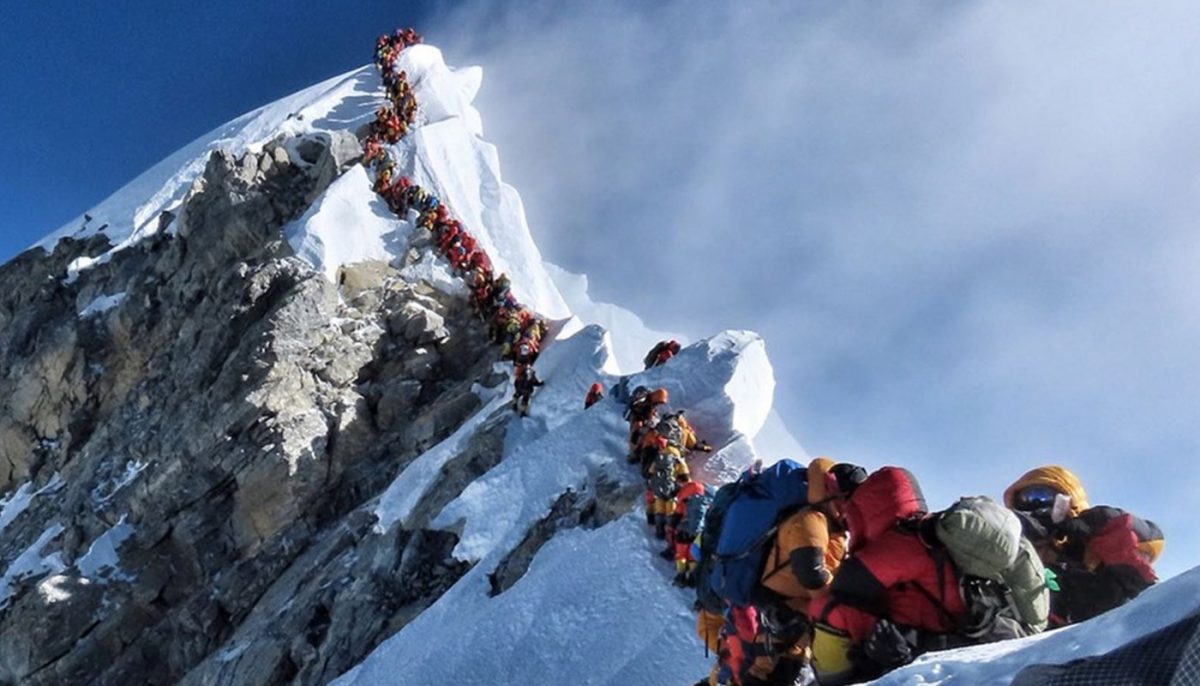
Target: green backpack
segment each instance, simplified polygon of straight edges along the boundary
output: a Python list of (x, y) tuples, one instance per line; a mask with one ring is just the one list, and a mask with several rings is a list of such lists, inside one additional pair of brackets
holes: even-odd
[(985, 602), (992, 606), (989, 616), (998, 613), (1012, 615), (1023, 626), (1011, 629), (1014, 635), (1028, 635), (1045, 630), (1049, 613), (1049, 590), (1045, 580), (1045, 569), (1032, 544), (1023, 536), (1019, 519), (1005, 507), (984, 496), (963, 498), (938, 516), (935, 528), (936, 535), (963, 576), (964, 597), (969, 606), (974, 602)]

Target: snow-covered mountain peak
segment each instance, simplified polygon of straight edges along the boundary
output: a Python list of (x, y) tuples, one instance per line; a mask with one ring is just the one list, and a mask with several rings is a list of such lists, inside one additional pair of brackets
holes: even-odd
[[(717, 452), (694, 461), (697, 474), (728, 479), (755, 459), (751, 440), (768, 419), (774, 379), (763, 341), (752, 332), (725, 332), (689, 345), (672, 364), (627, 378), (660, 335), (620, 308), (594, 303), (574, 277), (545, 263), (529, 232), (520, 197), (502, 178), (498, 151), (486, 139), (474, 101), (483, 71), (448, 67), (436, 47), (421, 45), (404, 49), (395, 66), (405, 72), (419, 106), (410, 132), (387, 149), (399, 173), (438, 197), (510, 279), (516, 299), (553, 323), (536, 369), (546, 382), (525, 419), (512, 414), (509, 366), (494, 364), (497, 349), (467, 304), (466, 289), (410, 213), (398, 217), (374, 191), (375, 172), (357, 163), (359, 138), (386, 99), (375, 69), (354, 70), (237, 118), (172, 155), (0, 270), (0, 355), (11, 374), (0, 380), (0, 491), (5, 513), (0, 539), (0, 681), (27, 681), (36, 669), (52, 682), (149, 680), (227, 683), (326, 683), (391, 635), (398, 644), (421, 643), (431, 623), (465, 635), (464, 621), (504, 623), (504, 607), (531, 594), (546, 601), (572, 593), (572, 578), (534, 583), (555, 555), (581, 543), (609, 563), (658, 574), (643, 548), (627, 545), (642, 489), (636, 468), (625, 463), (627, 429), (617, 397), (584, 411), (582, 394), (596, 381), (619, 397), (640, 383), (666, 387)], [(680, 623), (689, 601), (677, 591), (652, 601), (671, 608), (661, 629), (681, 667), (702, 659)], [(39, 623), (60, 638), (52, 645), (20, 640), (7, 628)], [(587, 622), (562, 620), (559, 641), (588, 633)], [(647, 599), (632, 589), (619, 599), (630, 614)], [(639, 657), (620, 668), (648, 675), (651, 661)], [(176, 647), (169, 658), (151, 666), (162, 641)], [(643, 629), (630, 622), (619, 630), (632, 643)]]
[[(536, 368), (544, 381), (526, 418), (512, 413), (511, 373), (455, 274), (411, 213), (398, 217), (373, 189), (374, 171), (356, 163), (359, 136), (385, 98), (375, 69), (356, 69), (244, 115), (193, 142), (145, 173), (0, 271), (0, 415), (0, 683), (374, 684), (395, 683), (685, 683), (706, 673), (710, 660), (694, 633), (691, 592), (675, 588), (639, 513), (645, 484), (629, 463), (624, 401), (635, 386), (662, 387), (715, 452), (692, 457), (693, 473), (711, 483), (732, 479), (756, 459), (806, 458), (772, 409), (775, 381), (765, 342), (751, 331), (724, 331), (685, 346), (670, 363), (642, 372), (641, 355), (658, 340), (685, 337), (658, 332), (624, 309), (591, 300), (584, 277), (545, 264), (473, 103), (483, 70), (449, 68), (437, 47), (415, 44), (397, 59), (420, 105), (411, 130), (387, 151), (401, 174), (437, 197), (476, 239), (522, 303), (553, 322)], [(952, 683), (956, 675), (1010, 676), (1016, 653), (1005, 652), (993, 672), (960, 665), (1003, 653), (982, 651), (925, 659), (907, 672), (927, 683)], [(1147, 595), (1153, 602), (1194, 590), (1195, 577)], [(609, 397), (585, 410), (583, 393), (597, 381)], [(1008, 646), (1013, 652), (1069, 641), (1056, 638)]]

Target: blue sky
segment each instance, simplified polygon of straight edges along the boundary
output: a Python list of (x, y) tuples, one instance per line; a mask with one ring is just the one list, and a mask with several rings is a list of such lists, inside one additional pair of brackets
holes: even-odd
[(1009, 4), (986, 7), (955, 4), (637, 3), (469, 3), (400, 9), (396, 3), (293, 3), (183, 7), (58, 3), (4, 10), (0, 130), (11, 151), (0, 164), (0, 258), (5, 258), (82, 211), (190, 139), (247, 110), (367, 61), (373, 36), (396, 25), (415, 24), (457, 64), (482, 63), (486, 78), (478, 100), (487, 136), (498, 144), (507, 180), (521, 191), (538, 244), (552, 261), (589, 276), (598, 296), (635, 310), (656, 327), (700, 336), (733, 326), (763, 332), (778, 376), (777, 406), (808, 451), (875, 466), (896, 462), (914, 468), (935, 507), (968, 492), (998, 493), (1030, 466), (1056, 461), (1077, 469), (1096, 501), (1122, 506), (1159, 521), (1169, 536), (1162, 569), (1171, 574), (1200, 562), (1194, 526), (1200, 377), (1200, 231), (1200, 158), (1196, 158), (1200, 60), (1190, 34), (1200, 10), (1186, 3), (1161, 3), (1153, 14), (1124, 3)]
[(438, 3), (400, 3), (383, 1), (340, 3), (299, 0), (284, 2), (121, 2), (43, 0), (6, 3), (0, 14), (0, 135), (6, 153), (0, 163), (0, 260), (5, 260), (101, 200), (171, 152), (229, 119), (318, 81), (369, 62), (375, 36), (402, 20), (421, 25), (440, 13)]

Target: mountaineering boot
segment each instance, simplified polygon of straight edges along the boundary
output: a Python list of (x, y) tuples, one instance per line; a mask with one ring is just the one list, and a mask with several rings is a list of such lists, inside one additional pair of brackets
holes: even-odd
[(657, 539), (666, 540), (666, 516), (658, 513), (655, 518), (655, 533)]
[(659, 552), (659, 556), (666, 560), (671, 561), (674, 559), (674, 551), (672, 547), (667, 548)]

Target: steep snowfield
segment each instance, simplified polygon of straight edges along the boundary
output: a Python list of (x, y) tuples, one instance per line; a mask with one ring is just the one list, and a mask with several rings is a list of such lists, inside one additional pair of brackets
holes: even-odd
[(671, 587), (667, 571), (638, 516), (632, 514), (594, 531), (572, 530), (559, 534), (543, 548), (524, 577), (505, 593), (489, 599), (487, 579), (479, 573), (470, 574), (396, 638), (386, 642), (361, 665), (333, 683), (339, 686), (368, 686), (401, 683), (480, 685), (505, 684), (622, 684), (688, 683), (705, 672), (704, 650), (694, 637), (690, 593)]
[[(569, 317), (569, 309), (543, 265), (541, 256), (531, 237), (518, 193), (502, 181), (496, 147), (483, 139), (481, 117), (471, 104), (479, 88), (483, 72), (479, 68), (453, 69), (446, 65), (440, 51), (432, 46), (418, 45), (401, 52), (395, 67), (407, 73), (419, 106), (415, 130), (390, 149), (401, 173), (444, 200), (492, 258), (496, 270), (510, 274), (517, 298), (552, 320)], [(327, 190), (314, 211), (288, 228), (288, 239), (299, 256), (332, 278), (339, 266), (367, 259), (400, 258), (408, 247), (407, 234), (412, 226), (391, 218), (385, 206), (372, 195), (365, 170), (359, 170), (353, 179), (343, 179)], [(341, 104), (342, 109), (355, 108), (355, 122), (362, 123), (360, 108), (370, 111), (383, 102), (377, 77), (364, 105)], [(356, 90), (352, 99), (357, 101), (362, 93)]]

